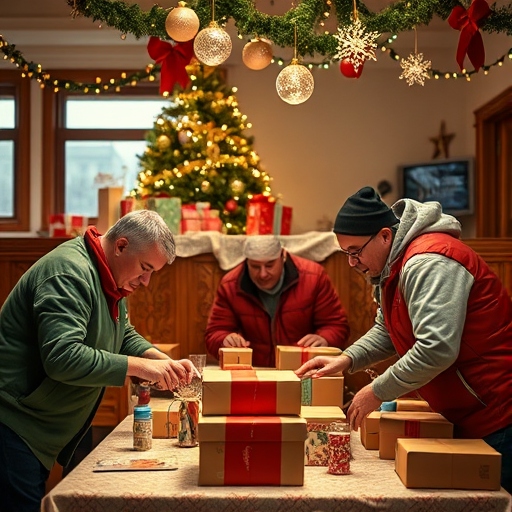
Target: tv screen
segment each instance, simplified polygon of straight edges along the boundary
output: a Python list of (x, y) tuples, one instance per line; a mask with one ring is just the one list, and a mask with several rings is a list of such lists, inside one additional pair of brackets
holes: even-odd
[(403, 165), (399, 167), (400, 175), (401, 193), (402, 197), (414, 199), (420, 202), (437, 201), (442, 205), (443, 212), (453, 215), (467, 215), (473, 213), (473, 160), (469, 158), (462, 158)]

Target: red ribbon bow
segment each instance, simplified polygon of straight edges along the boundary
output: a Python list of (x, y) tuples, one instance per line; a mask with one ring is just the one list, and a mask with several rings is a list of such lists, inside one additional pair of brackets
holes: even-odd
[(448, 19), (449, 25), (453, 28), (461, 31), (456, 57), (457, 62), (461, 70), (465, 67), (463, 65), (466, 54), (477, 72), (482, 67), (485, 61), (485, 51), (481, 34), (479, 28), (484, 20), (489, 16), (491, 10), (486, 0), (473, 0), (470, 6), (467, 10), (460, 6), (454, 7)]
[(194, 55), (193, 45), (193, 41), (171, 44), (152, 36), (150, 38), (147, 46), (150, 57), (161, 65), (160, 80), (160, 94), (172, 91), (175, 83), (179, 83), (184, 89), (189, 81), (189, 77), (186, 68)]

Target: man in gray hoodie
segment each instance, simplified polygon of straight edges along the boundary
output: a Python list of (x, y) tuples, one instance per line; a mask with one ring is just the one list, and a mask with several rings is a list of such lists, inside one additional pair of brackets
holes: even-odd
[(502, 454), (502, 486), (510, 492), (512, 488), (512, 303), (506, 290), (498, 278), (475, 252), (460, 240), (460, 223), (453, 217), (442, 213), (440, 204), (435, 202), (423, 203), (404, 198), (389, 208), (371, 187), (365, 187), (348, 199), (338, 213), (334, 228), (341, 251), (347, 255), (350, 266), (367, 277), (374, 286), (374, 296), (379, 306), (374, 326), (339, 357), (315, 357), (296, 371), (300, 377), (319, 377), (342, 371), (356, 372), (396, 354), (400, 358), (382, 374), (356, 394), (348, 411), (348, 418), (353, 429), (357, 430), (365, 416), (383, 403), (414, 391), (429, 403), (433, 410), (442, 414), (454, 424), (455, 438), (482, 438)]

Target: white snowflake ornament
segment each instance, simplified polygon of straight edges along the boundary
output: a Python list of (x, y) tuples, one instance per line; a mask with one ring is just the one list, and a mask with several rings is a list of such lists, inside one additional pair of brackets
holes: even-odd
[(367, 32), (363, 23), (357, 17), (350, 26), (342, 28), (338, 27), (338, 33), (333, 36), (338, 41), (337, 52), (333, 58), (342, 60), (347, 59), (353, 66), (356, 71), (368, 59), (376, 60), (375, 50), (377, 47), (376, 39), (381, 35), (377, 32)]
[(417, 84), (424, 86), (425, 80), (430, 78), (431, 61), (423, 60), (423, 53), (415, 53), (409, 55), (408, 59), (401, 59), (400, 66), (402, 67), (403, 71), (399, 78), (401, 79), (405, 79), (408, 85), (411, 86)]

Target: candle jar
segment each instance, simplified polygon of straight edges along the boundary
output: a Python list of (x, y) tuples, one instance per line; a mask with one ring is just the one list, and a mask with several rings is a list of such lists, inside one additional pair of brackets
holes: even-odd
[(133, 449), (137, 451), (143, 451), (150, 450), (152, 446), (152, 412), (149, 405), (136, 405), (134, 409), (133, 438)]
[(179, 410), (178, 439), (178, 446), (183, 447), (194, 447), (198, 445), (198, 430), (199, 408), (199, 401), (195, 400), (181, 400)]

